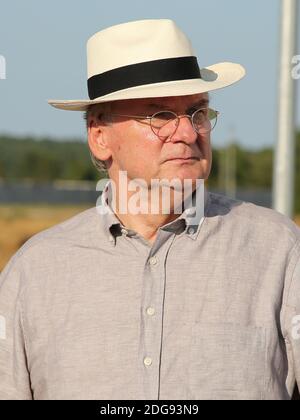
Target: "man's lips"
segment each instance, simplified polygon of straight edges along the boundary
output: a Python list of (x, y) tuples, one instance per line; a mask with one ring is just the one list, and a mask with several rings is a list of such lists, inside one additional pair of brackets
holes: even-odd
[(186, 157), (182, 157), (178, 156), (180, 157), (172, 157), (165, 160), (164, 162), (176, 160), (181, 161), (198, 160), (200, 160), (200, 158), (195, 156)]

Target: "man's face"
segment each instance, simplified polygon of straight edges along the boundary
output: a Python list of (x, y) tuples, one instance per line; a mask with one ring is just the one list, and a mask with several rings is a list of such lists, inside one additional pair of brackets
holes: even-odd
[[(174, 134), (165, 141), (160, 140), (151, 128), (149, 120), (139, 120), (123, 117), (112, 117), (112, 124), (103, 127), (106, 144), (110, 154), (108, 171), (111, 179), (116, 180), (120, 170), (127, 171), (129, 179), (143, 178), (150, 185), (151, 179), (166, 179), (171, 180), (175, 178), (182, 180), (187, 179), (195, 180), (200, 179), (207, 179), (210, 173), (212, 157), (210, 141), (210, 133), (200, 134), (194, 131), (190, 118), (182, 117)], [(154, 98), (114, 101), (111, 114), (123, 114), (147, 116), (162, 110), (170, 110), (180, 115), (190, 113), (199, 108), (208, 106), (208, 94), (201, 94), (176, 97)]]

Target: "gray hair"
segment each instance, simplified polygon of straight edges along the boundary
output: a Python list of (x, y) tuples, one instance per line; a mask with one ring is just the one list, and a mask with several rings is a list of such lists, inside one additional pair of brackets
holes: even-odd
[[(90, 105), (84, 113), (83, 118), (86, 123), (86, 127), (87, 131), (89, 127), (89, 122), (91, 117), (95, 117), (98, 121), (100, 116), (101, 119), (101, 113), (110, 113), (111, 111), (112, 105), (111, 101), (106, 103), (102, 103)], [(90, 148), (89, 147), (89, 151), (91, 159), (91, 160), (96, 169), (101, 173), (105, 172), (107, 169), (106, 162), (99, 159), (93, 154)], [(106, 118), (106, 122), (109, 123), (109, 119)]]

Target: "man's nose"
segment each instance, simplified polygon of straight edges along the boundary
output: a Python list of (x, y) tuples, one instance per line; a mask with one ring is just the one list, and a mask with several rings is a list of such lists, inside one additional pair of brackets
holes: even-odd
[(191, 118), (187, 115), (182, 115), (178, 117), (176, 130), (175, 131), (168, 141), (174, 142), (183, 141), (188, 144), (191, 144), (196, 142), (198, 137), (198, 133), (195, 130), (192, 124)]

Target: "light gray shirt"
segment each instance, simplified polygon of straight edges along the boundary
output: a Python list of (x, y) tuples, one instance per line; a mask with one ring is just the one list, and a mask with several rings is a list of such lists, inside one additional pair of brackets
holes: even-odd
[(275, 211), (206, 191), (204, 217), (190, 227), (185, 212), (176, 220), (160, 228), (155, 243), (151, 245), (137, 233), (122, 226), (113, 214), (99, 215), (95, 207), (32, 237), (11, 259), (0, 276), (0, 399), (168, 399), (290, 399), (296, 379), (300, 384), (300, 230), (292, 221)]

